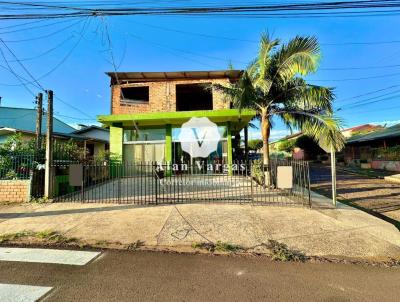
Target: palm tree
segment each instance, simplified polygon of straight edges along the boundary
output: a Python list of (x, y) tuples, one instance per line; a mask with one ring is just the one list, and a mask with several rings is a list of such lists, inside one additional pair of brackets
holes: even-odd
[[(319, 143), (323, 145), (333, 145), (336, 150), (341, 149), (344, 143), (344, 139), (339, 130), (340, 121), (332, 115), (332, 105), (334, 97), (333, 89), (325, 87), (308, 84), (303, 77), (316, 71), (320, 57), (320, 49), (316, 38), (296, 36), (286, 44), (281, 44), (279, 39), (271, 39), (268, 34), (263, 34), (261, 38), (260, 47), (258, 55), (243, 73), (238, 81), (228, 86), (216, 85), (215, 88), (221, 90), (231, 99), (233, 106), (240, 109), (247, 108), (256, 110), (256, 116), (261, 122), (261, 133), (263, 141), (263, 155), (264, 163), (268, 168), (270, 163), (269, 148), (269, 140), (274, 117), (279, 118), (289, 129), (296, 128), (311, 136)], [(268, 173), (266, 180), (270, 182)]]

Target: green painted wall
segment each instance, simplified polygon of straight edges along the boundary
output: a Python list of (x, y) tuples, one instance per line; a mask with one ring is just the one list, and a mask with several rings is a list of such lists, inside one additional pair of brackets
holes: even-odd
[(171, 124), (167, 124), (166, 127), (165, 147), (165, 161), (172, 163), (172, 128)]
[(113, 157), (118, 160), (122, 160), (123, 150), (123, 128), (121, 127), (111, 126), (110, 129), (110, 151)]
[(232, 175), (232, 166), (233, 160), (232, 143), (232, 138), (231, 127), (230, 123), (227, 123), (227, 156), (229, 168), (228, 173), (229, 171), (229, 175)]

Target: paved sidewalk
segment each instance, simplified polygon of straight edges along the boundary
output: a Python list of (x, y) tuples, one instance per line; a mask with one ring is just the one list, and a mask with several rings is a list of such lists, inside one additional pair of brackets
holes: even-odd
[(321, 205), (330, 201), (315, 194), (314, 199), (319, 199), (319, 206), (315, 208), (287, 207), (217, 204), (191, 204), (148, 206), (64, 203), (40, 204), (0, 205), (0, 234), (13, 233), (25, 230), (34, 231), (52, 230), (57, 231), (68, 237), (76, 237), (89, 243), (101, 241), (119, 242), (123, 244), (129, 244), (141, 240), (147, 246), (190, 246), (193, 242), (220, 241), (237, 244), (248, 248), (257, 246), (272, 239), (285, 243), (291, 248), (300, 250), (309, 255), (353, 257), (360, 257), (372, 259), (384, 259), (388, 257), (400, 258), (400, 232), (392, 225), (356, 209), (342, 205), (336, 210)]

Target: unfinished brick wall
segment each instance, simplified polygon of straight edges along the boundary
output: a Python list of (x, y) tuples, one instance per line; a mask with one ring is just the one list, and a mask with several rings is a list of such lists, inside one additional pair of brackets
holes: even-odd
[[(172, 112), (176, 111), (176, 85), (181, 84), (212, 83), (225, 85), (229, 83), (229, 79), (197, 79), (195, 80), (176, 80), (139, 82), (119, 85), (113, 85), (111, 93), (112, 100), (111, 113), (114, 114), (136, 113), (155, 112), (161, 112), (163, 111)], [(132, 103), (128, 104), (121, 101), (121, 87), (137, 87), (139, 86), (149, 86), (149, 103), (140, 103), (136, 104)], [(213, 89), (213, 109), (229, 109), (229, 102), (222, 93)]]
[(0, 180), (0, 202), (26, 202), (30, 200), (30, 180)]

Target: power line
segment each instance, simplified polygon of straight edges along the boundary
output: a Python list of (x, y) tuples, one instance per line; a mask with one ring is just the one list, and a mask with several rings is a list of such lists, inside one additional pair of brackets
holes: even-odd
[(71, 21), (68, 18), (67, 20), (63, 20), (54, 22), (41, 25), (37, 26), (25, 27), (25, 28), (8, 31), (0, 32), (0, 34), (7, 34), (24, 31), (47, 27), (64, 23)]
[(0, 29), (5, 29), (18, 27), (27, 25), (32, 24), (34, 24), (44, 22), (48, 20), (44, 19), (41, 19), (43, 20), (38, 19), (40, 20), (36, 20), (23, 23), (12, 25), (7, 26), (3, 27), (0, 27)]
[(313, 80), (311, 81), (318, 82), (338, 82), (353, 81), (357, 81), (373, 79), (384, 78), (392, 77), (400, 75), (400, 73), (391, 73), (393, 74), (388, 74), (373, 76), (364, 77), (352, 78), (334, 79), (319, 79)]
[(91, 118), (84, 118), (72, 117), (67, 115), (57, 114), (53, 114), (56, 116), (67, 118), (80, 121), (97, 121), (97, 119)]
[(365, 70), (376, 69), (395, 68), (400, 67), (400, 64), (396, 64), (392, 65), (387, 65), (377, 66), (353, 67), (331, 67), (319, 68), (318, 70), (334, 71), (351, 70)]
[(359, 114), (364, 113), (378, 112), (383, 111), (387, 111), (395, 109), (399, 109), (400, 107), (400, 106), (393, 106), (391, 107), (379, 108), (371, 110), (357, 111), (351, 113)]
[(12, 73), (17, 79), (17, 80), (21, 82), (21, 83), (28, 92), (34, 97), (36, 96), (30, 88), (25, 84), (24, 83), (21, 79), (19, 75), (15, 72), (9, 64), (6, 57), (5, 56), (3, 51), (1, 47), (0, 48), (0, 52), (5, 62), (8, 67), (8, 71)]
[[(0, 37), (0, 42), (4, 43), (3, 44), (14, 57), (21, 66), (25, 71), (33, 80), (32, 85), (37, 85), (38, 88), (45, 92), (46, 91), (44, 88), (38, 81), (29, 71), (18, 59), (16, 55), (14, 53)], [(36, 95), (32, 92), (24, 81), (28, 81), (16, 73), (15, 73), (11, 66), (9, 64), (1, 48), (0, 47), (0, 51), (4, 60), (9, 68), (9, 71), (14, 74), (25, 88), (34, 96)], [(78, 108), (72, 105), (67, 102), (56, 96), (54, 96), (56, 99), (65, 105), (79, 112), (87, 117), (91, 118), (90, 116)]]
[[(16, 6), (24, 6), (19, 10), (23, 13), (15, 14), (4, 14), (0, 15), (0, 19), (27, 19), (50, 18), (67, 18), (75, 16), (113, 16), (136, 15), (199, 16), (226, 17), (235, 16), (235, 17), (258, 18), (275, 17), (273, 18), (319, 17), (341, 17), (394, 15), (399, 13), (400, 2), (395, 0), (391, 1), (381, 1), (366, 0), (362, 1), (347, 1), (333, 2), (329, 1), (311, 2), (293, 2), (285, 4), (265, 4), (251, 5), (219, 3), (214, 4), (197, 2), (195, 5), (188, 5), (182, 2), (178, 4), (174, 3), (167, 5), (159, 6), (158, 4), (145, 6), (129, 3), (124, 7), (111, 6), (106, 8), (92, 7), (77, 7), (74, 2), (70, 6), (68, 2), (62, 5), (50, 5), (46, 3), (26, 3), (3, 1), (2, 4), (8, 4), (10, 9)], [(46, 13), (38, 13), (34, 12), (39, 8), (46, 8)]]
[(400, 85), (392, 85), (390, 86), (376, 90), (371, 91), (361, 94), (357, 95), (347, 98), (339, 100), (340, 102), (349, 100), (354, 99), (361, 97), (375, 94), (375, 93), (384, 91), (399, 87), (400, 87)]
[[(257, 40), (242, 39), (238, 38), (202, 33), (187, 31), (169, 27), (161, 26), (140, 22), (129, 20), (128, 23), (134, 23), (148, 27), (157, 29), (165, 31), (174, 32), (186, 35), (191, 35), (198, 36), (206, 38), (221, 40), (222, 39), (232, 41), (236, 41), (254, 44), (258, 44), (261, 43)], [(373, 41), (349, 42), (330, 42), (326, 43), (324, 42), (318, 43), (322, 46), (338, 46), (361, 45), (369, 45), (392, 44), (396, 44), (400, 43), (400, 40), (391, 40), (389, 41), (377, 41), (371, 42)]]
[(180, 58), (197, 63), (201, 65), (213, 68), (219, 68), (218, 66), (212, 65), (201, 61), (195, 60), (197, 59), (190, 58), (181, 54), (178, 54), (177, 51), (175, 51), (170, 48), (159, 44), (154, 42), (146, 41), (137, 36), (133, 34), (128, 34), (132, 37), (143, 41), (153, 45), (158, 48), (165, 50), (170, 53)]
[(351, 109), (356, 108), (362, 106), (364, 106), (374, 104), (376, 103), (385, 101), (395, 99), (400, 97), (400, 94), (398, 94), (393, 96), (392, 96), (381, 99), (376, 100), (367, 102), (359, 103), (348, 107), (341, 110), (342, 111)]
[(83, 111), (76, 107), (70, 104), (59, 97), (58, 96), (54, 96), (55, 100), (56, 99), (65, 105), (71, 108), (85, 116), (91, 119), (92, 119), (92, 117)]
[(4, 40), (4, 42), (11, 43), (19, 43), (23, 42), (34, 41), (44, 39), (58, 34), (78, 24), (82, 22), (82, 20), (78, 20), (78, 21), (71, 24), (67, 26), (62, 28), (55, 31), (42, 36), (29, 38), (25, 39), (13, 40)]
[(246, 62), (238, 60), (229, 59), (218, 57), (206, 55), (186, 50), (184, 50), (172, 47), (152, 41), (150, 41), (136, 34), (132, 34), (130, 33), (129, 35), (135, 38), (148, 43), (151, 44), (160, 46), (160, 47), (169, 49), (176, 52), (180, 52), (182, 53), (194, 55), (200, 57), (206, 58), (208, 59), (222, 61), (228, 63), (232, 61), (232, 62), (236, 62), (242, 64), (248, 64), (248, 62)]
[[(70, 39), (73, 37), (72, 35), (68, 37), (60, 43), (53, 47), (47, 50), (42, 53), (32, 57), (28, 57), (19, 59), (19, 61), (28, 61), (37, 59), (42, 57), (50, 53), (59, 48), (67, 42), (71, 40)], [(9, 60), (9, 62), (16, 62), (16, 60)]]
[[(30, 72), (24, 65), (24, 64), (19, 61), (17, 56), (15, 54), (8, 46), (2, 38), (0, 38), (1, 43), (4, 45), (4, 46), (12, 55), (17, 61), (18, 63), (24, 70), (28, 75), (28, 76), (32, 78), (33, 82), (37, 84), (44, 92), (45, 90), (41, 84), (38, 81)], [(7, 63), (8, 66), (8, 63), (6, 59), (5, 59)], [(4, 55), (3, 56), (4, 58)]]
[[(79, 34), (79, 38), (67, 54), (51, 69), (44, 74), (38, 77), (37, 80), (40, 80), (48, 76), (57, 70), (70, 56), (77, 47), (82, 39), (86, 28), (87, 22), (89, 20), (87, 17), (80, 33)], [(0, 85), (5, 86), (21, 86), (21, 84), (0, 84)], [(23, 83), (25, 84), (31, 84), (35, 82), (28, 82), (30, 81)]]

